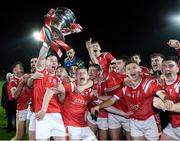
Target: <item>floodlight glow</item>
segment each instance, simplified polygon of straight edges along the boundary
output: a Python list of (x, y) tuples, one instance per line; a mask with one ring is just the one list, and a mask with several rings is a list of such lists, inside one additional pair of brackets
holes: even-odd
[(174, 20), (180, 23), (180, 15), (175, 17), (174, 16)]
[(175, 15), (170, 17), (170, 21), (177, 23), (180, 23), (180, 15)]
[(40, 40), (40, 33), (38, 32), (34, 32), (34, 34), (33, 35), (36, 40)]

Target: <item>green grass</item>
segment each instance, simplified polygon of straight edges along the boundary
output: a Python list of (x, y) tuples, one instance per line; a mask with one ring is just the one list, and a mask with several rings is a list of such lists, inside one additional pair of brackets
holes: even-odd
[(8, 133), (6, 131), (7, 123), (6, 114), (5, 116), (5, 111), (0, 105), (0, 140), (8, 140), (12, 139), (15, 135), (15, 131)]
[[(5, 112), (5, 110), (1, 105), (0, 108), (0, 140), (11, 140), (15, 135), (15, 131), (10, 132), (8, 133), (6, 132), (7, 128), (7, 120)], [(0, 103), (1, 101), (2, 90), (2, 86), (4, 82), (4, 81), (0, 81)], [(24, 135), (23, 139), (26, 140), (27, 139), (27, 135)]]
[[(8, 133), (6, 132), (7, 128), (6, 130), (7, 124), (7, 120), (4, 108), (1, 106), (0, 107), (0, 140), (9, 140), (15, 136), (15, 131)], [(2, 90), (2, 86), (4, 82), (5, 81), (0, 81), (0, 103), (1, 101), (1, 96), (2, 94), (1, 95)]]

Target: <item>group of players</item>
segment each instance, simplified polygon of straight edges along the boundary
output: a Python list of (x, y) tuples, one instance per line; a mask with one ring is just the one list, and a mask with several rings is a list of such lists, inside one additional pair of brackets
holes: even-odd
[[(111, 54), (107, 52), (101, 52), (101, 48), (98, 42), (86, 41), (86, 46), (91, 60), (87, 70), (84, 66), (84, 62), (76, 56), (73, 48), (66, 51), (67, 57), (63, 66), (58, 64), (58, 58), (54, 55), (46, 56), (50, 48), (45, 42), (39, 51), (39, 56), (31, 59), (31, 74), (25, 74), (22, 64), (18, 62), (13, 67), (13, 76), (8, 75), (9, 80), (8, 85), (8, 94), (12, 99), (16, 99), (17, 103), (16, 132), (16, 136), (11, 140), (17, 140), (22, 139), (26, 127), (30, 140), (41, 139), (49, 139), (50, 137), (56, 140), (67, 140), (71, 139), (80, 140), (105, 140), (109, 139), (116, 140), (139, 140), (180, 139), (180, 83), (178, 57), (173, 56), (165, 57), (159, 53), (155, 53), (151, 55), (151, 62), (152, 70), (149, 70), (145, 67), (139, 65), (141, 61), (139, 55), (135, 54), (130, 57), (124, 56), (116, 58)], [(176, 40), (169, 40), (168, 45), (177, 50), (180, 56), (180, 42)]]

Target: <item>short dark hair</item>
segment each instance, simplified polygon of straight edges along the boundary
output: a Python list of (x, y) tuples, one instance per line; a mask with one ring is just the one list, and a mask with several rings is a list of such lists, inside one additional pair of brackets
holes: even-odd
[(115, 64), (117, 63), (113, 62), (109, 64), (109, 66), (112, 65), (117, 65)]
[(65, 51), (67, 51), (71, 50), (71, 49), (75, 52), (74, 48), (71, 46), (68, 47), (70, 48)]
[(123, 60), (125, 63), (131, 60), (130, 59), (128, 56), (122, 55), (124, 56), (117, 57), (116, 60)]
[(82, 69), (86, 70), (87, 72), (87, 68), (85, 67), (80, 67), (82, 68), (78, 68), (76, 72)]
[(76, 64), (72, 64), (70, 68), (70, 69), (74, 66), (78, 68), (80, 67)]
[(92, 44), (97, 44), (95, 43), (99, 44), (99, 42), (97, 41), (92, 41)]
[(90, 64), (88, 70), (90, 67), (94, 67), (99, 71), (101, 71), (101, 69), (100, 65), (96, 64)]
[(125, 63), (125, 67), (130, 64), (133, 63), (137, 64), (138, 65), (136, 61), (132, 60), (129, 60), (129, 61)]
[(16, 66), (17, 65), (19, 64), (22, 68), (23, 66), (22, 62), (18, 61), (14, 63), (11, 67), (11, 71), (13, 71), (13, 70)]
[(165, 57), (163, 54), (159, 53), (153, 53), (152, 55), (151, 53), (151, 57), (150, 55), (151, 59), (159, 56), (160, 57), (164, 59)]
[(139, 56), (140, 58), (140, 54), (138, 53), (134, 53), (130, 56), (132, 57), (133, 56)]
[(168, 56), (164, 58), (162, 62), (167, 61), (173, 61), (178, 64), (179, 59), (178, 56)]

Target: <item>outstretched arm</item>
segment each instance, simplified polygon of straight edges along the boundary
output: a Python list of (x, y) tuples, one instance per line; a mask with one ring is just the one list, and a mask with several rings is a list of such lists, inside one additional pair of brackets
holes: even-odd
[(42, 71), (45, 67), (45, 58), (48, 52), (50, 47), (47, 45), (48, 44), (44, 42), (43, 45), (40, 50), (38, 58), (36, 65), (37, 70)]
[(86, 42), (86, 47), (88, 51), (91, 61), (95, 64), (99, 64), (99, 63), (93, 51), (92, 45), (91, 44), (92, 38), (90, 38), (90, 40)]
[(53, 95), (53, 94), (57, 94), (60, 93), (65, 95), (65, 90), (62, 84), (61, 84), (57, 87), (59, 88), (53, 88), (47, 89), (45, 94), (44, 97), (42, 107), (40, 111), (36, 114), (36, 118), (39, 120), (42, 120), (44, 118), (45, 114), (47, 111), (49, 103)]
[(125, 112), (119, 109), (112, 106), (105, 108), (105, 110), (111, 113), (123, 116), (123, 117), (128, 118), (129, 116), (130, 115), (134, 113), (132, 112)]
[(110, 98), (104, 102), (92, 108), (91, 111), (92, 114), (95, 114), (95, 111), (99, 111), (99, 109), (106, 108), (114, 104), (118, 99), (117, 98), (113, 96), (113, 97)]

